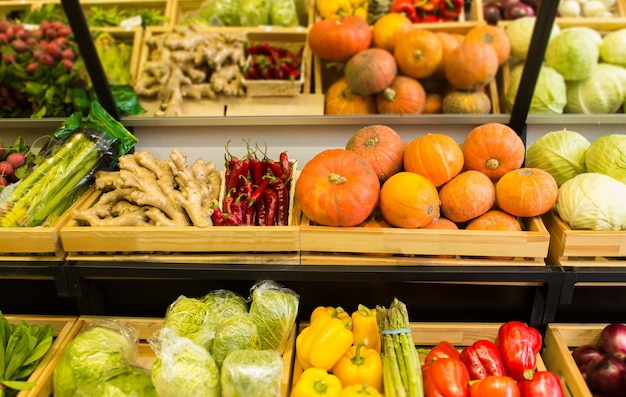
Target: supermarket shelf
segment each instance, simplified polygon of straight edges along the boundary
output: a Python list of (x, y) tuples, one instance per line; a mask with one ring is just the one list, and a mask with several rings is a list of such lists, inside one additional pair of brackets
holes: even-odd
[(577, 287), (594, 286), (615, 286), (626, 287), (626, 267), (590, 266), (591, 267), (571, 266), (565, 266), (564, 270), (559, 302), (561, 304), (568, 304), (572, 303), (574, 292)]
[(47, 279), (54, 280), (59, 297), (69, 297), (70, 295), (66, 280), (64, 262), (52, 261), (0, 261), (0, 279)]

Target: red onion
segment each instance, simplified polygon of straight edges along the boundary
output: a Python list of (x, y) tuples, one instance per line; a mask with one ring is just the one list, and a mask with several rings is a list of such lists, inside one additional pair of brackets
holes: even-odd
[(592, 391), (612, 397), (622, 397), (626, 395), (626, 386), (624, 381), (626, 376), (626, 362), (615, 356), (610, 354), (605, 354), (601, 359), (592, 361), (588, 364), (586, 374), (586, 380), (587, 384)]
[(532, 7), (520, 1), (519, 2), (512, 4), (504, 9), (505, 19), (510, 20), (514, 20), (519, 18), (526, 17), (534, 16), (535, 12)]
[(483, 16), (485, 21), (489, 24), (496, 25), (502, 18), (502, 9), (500, 5), (496, 3), (488, 3), (483, 6)]
[(599, 343), (601, 347), (606, 353), (616, 355), (622, 359), (626, 358), (626, 325), (619, 323), (613, 323), (606, 326), (601, 332), (599, 340)]
[(582, 345), (573, 350), (572, 356), (578, 367), (587, 366), (591, 361), (599, 359), (604, 355), (604, 352), (600, 346), (589, 344), (585, 344), (587, 345)]

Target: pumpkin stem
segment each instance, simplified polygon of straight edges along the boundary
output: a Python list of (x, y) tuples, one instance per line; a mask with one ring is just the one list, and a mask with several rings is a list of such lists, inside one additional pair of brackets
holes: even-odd
[(494, 170), (498, 168), (499, 166), (499, 162), (498, 160), (494, 158), (489, 158), (486, 163), (486, 167), (490, 170)]
[(328, 176), (329, 182), (331, 182), (333, 184), (339, 184), (347, 182), (347, 179), (344, 177), (336, 173), (330, 173), (329, 178)]
[(388, 87), (384, 89), (383, 95), (386, 100), (391, 102), (392, 100), (393, 102), (396, 98), (397, 94), (395, 90), (389, 87)]
[(379, 140), (377, 136), (366, 139), (363, 143), (363, 145), (367, 148), (373, 148), (377, 146), (379, 142)]

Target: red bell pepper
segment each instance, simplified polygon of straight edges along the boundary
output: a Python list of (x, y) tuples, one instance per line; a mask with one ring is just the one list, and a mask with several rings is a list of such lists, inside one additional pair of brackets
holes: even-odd
[(479, 379), (483, 379), (490, 375), (501, 376), (507, 375), (505, 369), (497, 344), (489, 340), (483, 339), (475, 342), (471, 345), (464, 348), (460, 354), (460, 358), (464, 363), (468, 369), (471, 380)]
[(418, 11), (422, 11), (427, 13), (431, 13), (436, 12), (438, 8), (440, 5), (440, 0), (414, 0), (413, 5)]
[(536, 371), (528, 370), (525, 371), (522, 379), (518, 381), (521, 397), (564, 397), (564, 392), (561, 383), (558, 377), (554, 372), (548, 371)]
[(455, 20), (459, 17), (463, 10), (464, 6), (464, 0), (439, 0), (438, 10), (440, 18), (446, 20)]
[(501, 325), (499, 329), (496, 341), (496, 345), (498, 346), (507, 375), (517, 380), (522, 379), (525, 370), (529, 369), (533, 371), (536, 367), (536, 356), (540, 351), (542, 344), (542, 337), (538, 330), (523, 323), (518, 321), (510, 321)]
[(424, 361), (424, 366), (430, 365), (434, 360), (441, 358), (451, 358), (460, 359), (460, 354), (458, 350), (449, 342), (444, 340), (439, 342), (436, 346), (432, 347), (426, 354)]
[(464, 364), (457, 358), (444, 357), (435, 359), (430, 364), (423, 369), (423, 379), (424, 383), (425, 397), (469, 397), (469, 374)]
[(477, 380), (470, 382), (470, 397), (521, 397), (519, 388), (516, 381), (512, 377), (504, 376), (490, 375), (483, 379)]
[(389, 12), (394, 13), (402, 13), (406, 15), (409, 20), (414, 23), (418, 22), (418, 17), (417, 12), (412, 0), (393, 0), (390, 7)]

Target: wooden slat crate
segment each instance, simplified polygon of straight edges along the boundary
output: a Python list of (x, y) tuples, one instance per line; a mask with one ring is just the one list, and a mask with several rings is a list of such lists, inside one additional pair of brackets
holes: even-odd
[(616, 0), (615, 4), (611, 7), (614, 17), (577, 17), (579, 18), (571, 17), (556, 17), (555, 22), (562, 28), (574, 26), (586, 26), (601, 31), (610, 31), (620, 29), (626, 27), (626, 0)]
[[(164, 318), (144, 317), (116, 317), (106, 317), (127, 323), (139, 331), (138, 364), (147, 369), (151, 369), (155, 356), (154, 352), (147, 341), (151, 336), (163, 326)], [(46, 370), (39, 379), (42, 384), (47, 386), (36, 393), (32, 393), (23, 396), (20, 393), (19, 397), (49, 397), (53, 395), (53, 387), (52, 380), (53, 372), (63, 353), (74, 338), (92, 321), (97, 318), (104, 318), (95, 316), (80, 316), (62, 343), (55, 352), (53, 359), (46, 368)], [(288, 397), (291, 385), (295, 347), (296, 327), (293, 327), (289, 337), (289, 343), (287, 348), (283, 355), (283, 360), (284, 364), (282, 382), (282, 397)]]
[(548, 369), (554, 372), (560, 377), (566, 396), (567, 397), (593, 397), (572, 356), (573, 349), (584, 344), (597, 344), (600, 333), (607, 324), (576, 324), (554, 323), (548, 325), (544, 338), (545, 346), (542, 352), (542, 356)]
[(521, 219), (523, 232), (457, 230), (347, 227), (333, 227), (313, 225), (303, 213), (300, 219), (300, 232), (301, 264), (411, 265), (464, 266), (545, 266), (550, 236), (541, 219), (537, 217)]
[(60, 349), (64, 346), (65, 340), (73, 334), (78, 318), (77, 316), (56, 316), (34, 315), (6, 315), (4, 316), (10, 323), (17, 324), (23, 320), (30, 325), (44, 326), (48, 325), (52, 326), (54, 338), (53, 343), (36, 368), (28, 379), (28, 381), (36, 383), (35, 387), (29, 390), (23, 391), (17, 394), (18, 397), (33, 397), (43, 395), (51, 395), (51, 383), (45, 379), (45, 374), (49, 371), (49, 367), (56, 365), (56, 358)]
[(551, 264), (563, 266), (626, 266), (626, 231), (606, 231), (574, 230), (553, 211), (543, 215), (543, 221), (550, 234), (550, 243), (548, 256)]

